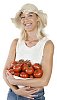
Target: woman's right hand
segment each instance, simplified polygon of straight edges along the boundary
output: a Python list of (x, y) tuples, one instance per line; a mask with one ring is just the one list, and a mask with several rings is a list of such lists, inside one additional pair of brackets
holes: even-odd
[(19, 95), (23, 96), (27, 98), (34, 99), (32, 94), (38, 91), (38, 88), (34, 88), (26, 87), (22, 87), (24, 88), (20, 88), (16, 90), (15, 91), (16, 94)]

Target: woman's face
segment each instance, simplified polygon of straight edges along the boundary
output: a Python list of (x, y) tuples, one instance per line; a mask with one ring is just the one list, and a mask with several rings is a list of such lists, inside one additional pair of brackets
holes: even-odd
[(34, 13), (32, 12), (28, 12), (30, 13), (22, 13), (21, 16), (21, 23), (26, 31), (34, 31), (37, 27), (38, 16)]

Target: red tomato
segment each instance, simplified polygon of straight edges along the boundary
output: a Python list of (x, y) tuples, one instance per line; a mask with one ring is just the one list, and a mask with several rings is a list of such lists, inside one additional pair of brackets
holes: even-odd
[(14, 70), (12, 69), (8, 69), (9, 72), (13, 75), (14, 75)]
[(41, 69), (37, 69), (39, 70), (35, 70), (33, 75), (34, 75), (35, 78), (41, 78), (43, 74), (43, 70)]
[(33, 65), (34, 69), (41, 69), (42, 67), (40, 64), (36, 63)]
[(27, 67), (25, 71), (26, 73), (30, 75), (34, 73), (34, 69), (31, 65), (30, 67)]
[(20, 72), (21, 70), (21, 65), (20, 64), (16, 64), (13, 68), (14, 72)]
[(22, 67), (22, 71), (25, 71), (28, 66), (25, 62)]
[(21, 74), (18, 72), (13, 74), (16, 76), (19, 76)]
[(30, 76), (25, 72), (21, 72), (20, 75), (20, 77), (24, 78), (28, 78)]

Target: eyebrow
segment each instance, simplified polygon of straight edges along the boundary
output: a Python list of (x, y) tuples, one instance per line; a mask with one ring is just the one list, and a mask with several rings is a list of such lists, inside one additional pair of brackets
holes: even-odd
[(36, 14), (37, 17), (38, 15), (37, 14), (33, 12), (29, 12), (28, 14)]
[(33, 14), (33, 12), (29, 12), (28, 14)]
[(20, 18), (23, 13), (22, 11), (19, 16), (20, 16)]

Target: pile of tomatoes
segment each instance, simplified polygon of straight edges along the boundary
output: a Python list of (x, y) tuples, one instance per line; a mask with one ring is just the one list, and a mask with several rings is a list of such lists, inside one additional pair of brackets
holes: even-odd
[(18, 61), (13, 61), (10, 66), (10, 68), (8, 68), (9, 72), (13, 75), (23, 78), (41, 78), (43, 74), (42, 66), (38, 63), (36, 63), (32, 64), (30, 60), (25, 60), (25, 61), (22, 59)]

